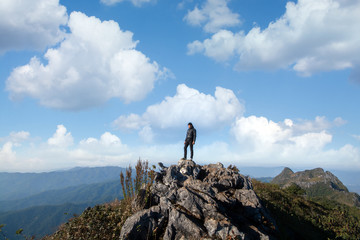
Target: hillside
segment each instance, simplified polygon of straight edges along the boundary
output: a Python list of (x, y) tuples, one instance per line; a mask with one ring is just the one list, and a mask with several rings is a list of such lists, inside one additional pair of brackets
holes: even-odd
[(92, 184), (66, 188), (64, 189), (47, 191), (21, 200), (7, 201), (0, 202), (1, 211), (8, 211), (6, 212), (0, 212), (0, 224), (6, 224), (4, 229), (10, 239), (15, 239), (15, 231), (20, 228), (24, 229), (25, 234), (30, 235), (43, 236), (51, 233), (55, 231), (59, 225), (67, 221), (74, 214), (81, 214), (83, 210), (87, 207), (114, 201), (114, 199), (120, 199), (123, 197), (119, 180), (109, 182)]
[(76, 168), (65, 171), (61, 171), (41, 173), (0, 173), (0, 201), (21, 199), (46, 191), (59, 189), (63, 189), (68, 187), (109, 181), (119, 179), (119, 173), (124, 169), (119, 167), (97, 167), (95, 168)]
[[(43, 240), (92, 239), (188, 239), (201, 239), (201, 237), (190, 237), (186, 234), (198, 234), (204, 237), (209, 236), (213, 239), (268, 239), (322, 240), (329, 239), (360, 239), (360, 209), (325, 199), (315, 202), (304, 197), (302, 189), (294, 186), (284, 189), (275, 184), (259, 182), (238, 174), (238, 170), (230, 166), (226, 169), (220, 164), (213, 164), (202, 166), (179, 162), (179, 165), (173, 165), (169, 167), (163, 167), (160, 173), (154, 173), (155, 181), (148, 191), (140, 190), (135, 197), (87, 209), (79, 216), (62, 225), (55, 234), (48, 236)], [(166, 214), (177, 213), (171, 217)], [(249, 194), (254, 190), (256, 195)], [(223, 220), (217, 222), (218, 217)], [(250, 223), (251, 228), (246, 227)], [(240, 203), (241, 207), (236, 205)]]
[(116, 198), (122, 198), (122, 193), (120, 184), (119, 180), (118, 180), (108, 182), (83, 185), (56, 190), (51, 190), (40, 193), (23, 199), (8, 201), (0, 201), (0, 212), (12, 211), (17, 210), (23, 209), (35, 206), (48, 205), (58, 205), (66, 203), (73, 203), (75, 204), (91, 202), (100, 203), (108, 202), (113, 200)]
[(285, 189), (280, 188), (277, 184), (263, 183), (253, 179), (253, 185), (255, 191), (277, 223), (279, 234), (279, 239), (309, 240), (346, 239), (356, 240), (360, 239), (360, 209), (329, 200), (325, 198), (319, 198), (315, 201), (310, 200), (303, 195), (303, 190), (295, 185)]
[(24, 238), (15, 234), (17, 230), (21, 228), (24, 230), (24, 235), (31, 236), (35, 235), (38, 239), (46, 234), (50, 234), (56, 230), (58, 226), (72, 218), (75, 214), (80, 215), (88, 206), (94, 206), (94, 204), (87, 203), (79, 204), (72, 204), (68, 203), (63, 205), (53, 206), (45, 206), (33, 207), (26, 209), (4, 213), (0, 214), (0, 223), (5, 225), (2, 229), (3, 233), (10, 239), (13, 240), (19, 239), (23, 240)]
[(347, 188), (335, 175), (328, 171), (325, 172), (322, 168), (318, 168), (311, 170), (307, 170), (303, 171), (295, 172), (288, 168), (284, 168), (282, 172), (271, 181), (271, 183), (278, 184), (280, 187), (285, 188), (289, 187), (294, 184), (305, 190), (307, 196), (315, 199), (318, 198), (326, 198), (330, 200), (338, 201), (339, 203), (346, 204), (350, 206), (360, 206), (360, 197), (357, 193), (349, 192)]
[[(45, 239), (164, 239), (202, 239), (206, 238), (217, 239), (228, 239), (238, 237), (249, 239), (267, 239), (276, 233), (276, 228), (272, 220), (254, 192), (249, 178), (239, 174), (238, 170), (232, 167), (226, 168), (220, 163), (201, 166), (189, 160), (180, 160), (178, 164), (166, 167), (161, 164), (161, 171), (150, 175), (150, 180), (154, 180), (153, 184), (145, 189), (140, 189), (135, 198), (131, 197), (117, 204), (104, 205), (87, 210), (79, 217), (62, 226), (55, 234)], [(130, 189), (134, 189), (128, 183)]]

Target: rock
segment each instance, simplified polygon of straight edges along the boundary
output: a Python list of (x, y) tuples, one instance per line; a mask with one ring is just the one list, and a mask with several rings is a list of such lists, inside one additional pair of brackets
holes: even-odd
[(335, 175), (328, 171), (325, 171), (321, 168), (317, 168), (310, 170), (306, 170), (297, 172), (293, 172), (290, 168), (285, 168), (279, 175), (274, 178), (271, 182), (277, 184), (284, 189), (292, 187), (297, 187), (303, 189), (305, 193), (312, 197), (324, 197), (333, 200), (346, 205), (360, 207), (360, 196), (356, 193), (349, 192), (347, 188)]
[[(127, 219), (121, 231), (120, 239), (151, 239), (156, 236), (159, 229), (162, 229), (166, 219), (161, 210), (160, 206), (154, 206), (149, 209), (142, 210), (136, 213)], [(149, 238), (144, 238), (145, 235)]]
[(165, 167), (158, 173), (150, 190), (150, 203), (144, 202), (142, 194), (133, 200), (133, 207), (140, 210), (126, 220), (121, 231), (120, 239), (162, 239), (167, 240), (190, 239), (275, 239), (276, 229), (275, 223), (266, 210), (253, 190), (251, 180), (232, 169), (226, 168), (220, 163), (201, 166), (190, 160), (180, 160), (177, 165)]

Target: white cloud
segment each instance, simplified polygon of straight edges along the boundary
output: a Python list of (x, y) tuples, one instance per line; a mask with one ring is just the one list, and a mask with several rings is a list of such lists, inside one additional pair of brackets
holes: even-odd
[[(132, 4), (138, 7), (140, 7), (142, 4), (147, 3), (154, 2), (154, 0), (128, 0), (126, 1), (131, 1)], [(110, 5), (109, 6), (117, 4), (117, 3), (125, 1), (126, 0), (100, 0), (100, 2), (106, 5)]]
[(316, 117), (314, 121), (306, 120), (308, 121), (300, 121), (296, 123), (290, 119), (286, 119), (282, 122), (276, 123), (264, 117), (249, 116), (251, 117), (242, 117), (237, 119), (233, 125), (231, 131), (239, 143), (251, 146), (254, 151), (262, 151), (274, 148), (274, 146), (284, 146), (304, 150), (305, 148), (310, 149), (320, 149), (332, 141), (332, 136), (325, 131), (335, 125), (339, 118), (336, 118), (333, 123), (329, 121), (324, 117)]
[(0, 171), (33, 171), (37, 172), (70, 168), (78, 166), (96, 166), (117, 165), (126, 166), (138, 156), (134, 157), (133, 154), (126, 145), (122, 143), (119, 137), (113, 134), (106, 132), (98, 138), (89, 137), (75, 144), (71, 133), (67, 131), (66, 127), (62, 125), (58, 125), (55, 134), (45, 142), (32, 142), (29, 144), (15, 145), (11, 142), (5, 142), (3, 146), (0, 145)]
[(167, 97), (159, 104), (150, 105), (142, 116), (134, 114), (126, 116), (121, 116), (112, 123), (118, 128), (123, 129), (139, 129), (145, 126), (150, 126), (159, 129), (163, 129), (177, 127), (182, 127), (190, 121), (202, 128), (216, 128), (225, 124), (229, 124), (234, 120), (236, 116), (242, 115), (244, 111), (244, 107), (236, 97), (232, 90), (219, 87), (216, 87), (214, 96), (202, 93), (195, 89), (187, 87), (185, 84), (178, 85), (176, 94), (172, 97)]
[(97, 18), (87, 16), (79, 12), (72, 12), (68, 23), (71, 33), (67, 34), (65, 39), (58, 48), (49, 49), (44, 56), (48, 63), (44, 65), (36, 56), (32, 58), (29, 64), (15, 68), (7, 80), (6, 88), (10, 93), (11, 99), (17, 99), (27, 96), (37, 99), (41, 105), (52, 108), (77, 110), (99, 105), (112, 98), (119, 98), (126, 102), (141, 100), (153, 89), (154, 83), (158, 78), (163, 76), (167, 69), (161, 70), (156, 62), (152, 62), (142, 53), (135, 49), (137, 42), (132, 39), (133, 33), (121, 30), (115, 21), (101, 21)]
[(188, 24), (195, 26), (203, 26), (204, 31), (213, 33), (225, 27), (231, 27), (240, 24), (239, 14), (234, 13), (229, 9), (228, 4), (229, 0), (206, 0), (202, 7), (199, 9), (196, 5), (193, 10), (188, 12), (184, 19)]
[(10, 138), (11, 140), (9, 141), (15, 142), (19, 142), (27, 140), (30, 137), (30, 133), (26, 131), (22, 131), (18, 132), (11, 132), (10, 134)]
[(332, 142), (333, 136), (326, 129), (335, 126), (339, 119), (338, 117), (332, 122), (327, 121), (324, 117), (318, 117), (313, 121), (301, 121), (298, 123), (286, 118), (284, 122), (276, 123), (264, 117), (249, 116), (251, 117), (243, 117), (236, 120), (231, 130), (237, 141), (235, 149), (228, 151), (233, 154), (233, 158), (246, 165), (305, 167), (320, 167), (350, 169), (360, 169), (360, 150), (348, 144), (338, 149), (327, 149), (327, 145)]
[[(249, 116), (251, 117), (242, 117), (235, 120), (231, 130), (237, 141), (232, 143), (215, 140), (208, 143), (199, 140), (195, 146), (195, 162), (202, 164), (221, 162), (225, 165), (232, 164), (240, 166), (286, 166), (300, 168), (310, 168), (321, 167), (329, 169), (360, 169), (360, 153), (359, 148), (347, 144), (337, 149), (327, 147), (332, 141), (333, 136), (324, 129), (318, 129), (306, 132), (299, 132), (296, 125), (304, 123), (286, 119), (282, 122), (276, 123), (264, 117)], [(32, 142), (26, 146), (26, 141), (19, 145), (15, 145), (9, 141), (0, 146), (0, 171), (45, 171), (63, 169), (78, 166), (126, 166), (133, 163), (138, 157), (149, 160), (151, 164), (161, 161), (167, 165), (176, 163), (183, 153), (183, 142), (159, 144), (153, 143), (151, 134), (153, 134), (150, 126), (142, 127), (140, 133), (144, 135), (144, 141), (148, 137), (149, 142), (145, 145), (129, 146), (122, 142), (119, 137), (109, 132), (105, 132), (98, 138), (90, 137), (74, 143), (72, 136), (63, 125), (59, 125), (54, 135), (46, 142)]]
[(113, 123), (113, 125), (120, 129), (138, 130), (139, 129), (148, 124), (147, 121), (140, 116), (132, 113), (126, 116), (123, 115), (116, 119)]
[(0, 30), (1, 34), (0, 41), (0, 54), (9, 50), (36, 49), (43, 49), (56, 43), (62, 40), (65, 34), (65, 32), (61, 29), (61, 25), (66, 25), (68, 16), (67, 18), (66, 8), (59, 4), (59, 0), (34, 0), (30, 1), (26, 0), (0, 0)]
[(13, 143), (11, 142), (6, 142), (2, 147), (0, 150), (0, 161), (1, 161), (3, 166), (7, 166), (5, 165), (10, 162), (15, 159), (16, 159), (16, 154), (13, 150)]
[(10, 142), (16, 145), (20, 144), (20, 143), (29, 139), (30, 135), (30, 133), (26, 131), (20, 131), (18, 132), (12, 132), (6, 137), (0, 137), (0, 142)]
[(332, 128), (333, 127), (337, 127), (345, 124), (347, 122), (340, 117), (335, 118), (333, 121), (328, 121), (325, 116), (317, 116), (314, 121), (306, 120), (299, 120), (298, 123), (294, 124), (293, 126), (293, 130), (300, 133), (309, 132), (320, 131)]
[(360, 33), (357, 26), (360, 21), (360, 2), (349, 0), (321, 0), (317, 1), (307, 0), (300, 0), (296, 3), (287, 2), (285, 14), (262, 30), (258, 27), (254, 27), (246, 34), (242, 32), (236, 33), (226, 30), (217, 31), (212, 37), (201, 42), (196, 40), (188, 45), (188, 53), (193, 54), (197, 52), (219, 61), (225, 61), (234, 56), (238, 56), (238, 62), (234, 68), (238, 70), (292, 68), (301, 74), (307, 76), (319, 72), (351, 68), (355, 70), (351, 77), (356, 80), (360, 61)]
[(152, 128), (149, 126), (148, 125), (144, 126), (141, 130), (140, 132), (139, 130), (139, 135), (142, 140), (147, 143), (152, 143), (152, 142), (154, 138), (154, 134)]
[(217, 61), (225, 61), (229, 59), (236, 54), (236, 50), (239, 46), (242, 40), (241, 35), (239, 34), (235, 34), (228, 30), (221, 30), (213, 35), (211, 39), (207, 39), (202, 42), (198, 41), (193, 42), (188, 44), (188, 54), (194, 54), (198, 52), (203, 52), (205, 56), (215, 59)]
[(278, 124), (264, 117), (249, 116), (251, 117), (244, 117), (238, 118), (232, 128), (232, 132), (239, 143), (245, 144), (249, 147), (251, 146), (255, 149), (268, 148), (275, 144), (279, 142), (283, 142), (291, 136), (291, 131), (287, 128), (283, 128)]
[(61, 147), (67, 147), (73, 145), (73, 138), (70, 132), (67, 132), (67, 129), (62, 125), (58, 125), (56, 131), (51, 138), (49, 138), (47, 142), (50, 146)]

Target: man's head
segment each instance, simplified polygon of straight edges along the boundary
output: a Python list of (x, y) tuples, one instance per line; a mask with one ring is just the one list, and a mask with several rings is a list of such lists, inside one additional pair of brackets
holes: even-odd
[(188, 123), (188, 128), (192, 128), (193, 126), (191, 122)]

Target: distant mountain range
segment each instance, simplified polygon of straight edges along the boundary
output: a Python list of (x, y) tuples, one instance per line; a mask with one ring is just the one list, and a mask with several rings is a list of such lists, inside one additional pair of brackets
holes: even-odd
[[(259, 182), (253, 179), (251, 184), (247, 181), (238, 181), (237, 168), (230, 168), (224, 169), (220, 163), (199, 167), (186, 163), (180, 162), (178, 166), (174, 165), (163, 169), (162, 173), (156, 174), (156, 181), (152, 189), (152, 197), (148, 198), (144, 190), (132, 201), (122, 201), (90, 208), (85, 211), (78, 217), (68, 222), (54, 234), (44, 239), (48, 240), (99, 239), (191, 239), (195, 236), (199, 239), (205, 238), (210, 239), (267, 239), (271, 235), (276, 239), (314, 240), (341, 239), (360, 239), (360, 208), (339, 203), (339, 199), (351, 194), (344, 185), (335, 175), (320, 168), (316, 169), (296, 172), (286, 167), (273, 181), (279, 184)], [(337, 194), (337, 202), (330, 199), (333, 193)], [(266, 207), (266, 216), (264, 210), (255, 210), (261, 207)], [(259, 178), (265, 182), (272, 179), (270, 178)], [(251, 227), (246, 227), (249, 216)], [(264, 224), (260, 229), (259, 224)], [(271, 224), (274, 219), (275, 225)]]
[(108, 182), (100, 183), (88, 184), (56, 190), (50, 190), (21, 199), (17, 200), (5, 201), (0, 201), (0, 212), (19, 210), (31, 207), (45, 205), (61, 205), (65, 203), (102, 203), (111, 201), (117, 198), (119, 199), (123, 197), (122, 194), (120, 182), (119, 180), (115, 180)]
[(61, 171), (45, 173), (0, 173), (0, 224), (5, 224), (3, 231), (9, 239), (24, 239), (14, 233), (21, 227), (26, 235), (35, 235), (39, 237), (49, 234), (56, 230), (59, 225), (65, 222), (75, 214), (81, 214), (85, 208), (123, 198), (122, 194), (119, 175), (123, 168), (117, 167), (101, 167), (97, 168), (77, 168), (66, 171)]
[[(119, 173), (125, 169), (118, 167), (97, 167), (95, 168), (76, 168), (65, 171), (60, 171), (44, 173), (0, 173), (0, 224), (6, 224), (3, 230), (10, 239), (22, 239), (15, 235), (15, 231), (20, 228), (23, 228), (26, 235), (35, 235), (39, 237), (53, 232), (61, 223), (65, 222), (74, 214), (81, 214), (84, 209), (88, 207), (122, 198), (122, 192), (119, 180)], [(342, 182), (333, 181), (336, 190), (319, 185), (306, 193), (316, 198), (316, 194), (328, 194), (329, 199), (337, 198), (349, 202), (349, 198), (357, 196), (349, 192)], [(254, 176), (259, 180), (265, 182), (270, 182), (284, 168), (248, 167), (239, 167), (241, 174)], [(340, 171), (335, 174), (339, 176), (351, 191), (360, 191), (360, 174), (349, 172)], [(298, 175), (291, 170), (286, 170), (287, 177), (296, 176)], [(324, 175), (327, 173), (319, 170), (307, 172), (304, 176), (309, 172), (315, 176), (318, 172)], [(308, 181), (316, 179), (308, 176)]]
[(3, 229), (2, 228), (3, 232), (8, 239), (15, 240), (23, 240), (23, 237), (15, 234), (18, 229), (24, 229), (23, 233), (27, 236), (36, 236), (36, 240), (47, 234), (50, 234), (56, 230), (60, 224), (64, 223), (74, 216), (74, 214), (78, 215), (82, 213), (89, 205), (88, 203), (76, 204), (67, 203), (60, 205), (43, 206), (33, 207), (16, 211), (12, 211), (4, 213), (0, 213), (0, 223), (5, 225)]
[(301, 188), (301, 189), (305, 190), (306, 195), (312, 198), (325, 198), (336, 201), (343, 204), (360, 207), (360, 197), (357, 193), (349, 192), (347, 188), (335, 175), (328, 171), (325, 171), (321, 168), (316, 168), (316, 169), (294, 172), (289, 168), (285, 168), (279, 175), (274, 178), (271, 182), (279, 185), (283, 188), (293, 187), (294, 185)]
[(46, 191), (50, 190), (63, 189), (68, 187), (109, 181), (119, 179), (119, 175), (123, 168), (119, 167), (98, 167), (94, 168), (76, 168), (65, 171), (60, 171), (40, 173), (8, 173), (0, 172), (0, 201), (20, 199)]

